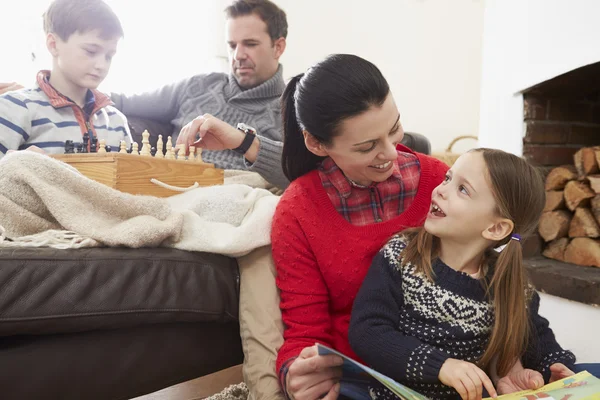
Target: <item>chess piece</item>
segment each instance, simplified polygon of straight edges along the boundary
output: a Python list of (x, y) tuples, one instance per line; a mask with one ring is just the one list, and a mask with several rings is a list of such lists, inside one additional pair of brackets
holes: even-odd
[(195, 162), (198, 163), (203, 163), (202, 156), (202, 149), (203, 148), (199, 147), (196, 149), (196, 153)]
[(83, 151), (84, 153), (88, 153), (90, 151), (89, 146), (90, 137), (88, 132), (85, 132), (83, 136), (83, 144), (82, 142)]
[(183, 143), (177, 146), (178, 150), (177, 155), (177, 161), (185, 162), (186, 160), (185, 147), (187, 146)]
[(146, 129), (142, 134), (142, 145), (140, 153), (140, 155), (145, 156), (149, 156), (151, 155), (151, 151), (149, 139), (150, 134)]
[(98, 141), (97, 137), (92, 137), (91, 140), (90, 152), (95, 153), (97, 152), (98, 148)]
[(110, 145), (106, 145), (105, 148), (106, 152), (108, 153), (112, 152), (112, 146)]
[(84, 148), (84, 147), (83, 143), (76, 143), (75, 146), (77, 153), (82, 153), (86, 152)]
[(196, 150), (195, 146), (190, 146), (189, 149), (188, 161), (193, 162), (195, 162), (195, 156)]
[(157, 151), (156, 147), (152, 147), (151, 150), (151, 154), (149, 154), (153, 157), (155, 157), (155, 156), (157, 152)]
[(107, 153), (106, 148), (106, 143), (105, 139), (101, 139), (99, 142), (100, 144), (99, 148), (97, 152), (101, 154), (105, 154)]
[(67, 154), (73, 154), (74, 152), (74, 144), (72, 140), (66, 140), (65, 142), (64, 153)]
[(125, 141), (123, 140), (121, 140), (120, 143), (120, 149), (119, 153), (127, 154), (127, 146)]
[(157, 149), (155, 157), (158, 158), (164, 158), (165, 156), (163, 152), (164, 145), (162, 137), (162, 135), (159, 135), (158, 137), (156, 150)]
[(138, 147), (138, 143), (136, 142), (135, 141), (132, 145), (132, 150), (131, 154), (134, 155), (139, 155)]
[(168, 136), (166, 144), (166, 149), (167, 149), (165, 157), (167, 159), (175, 160), (175, 156), (173, 148), (171, 136)]

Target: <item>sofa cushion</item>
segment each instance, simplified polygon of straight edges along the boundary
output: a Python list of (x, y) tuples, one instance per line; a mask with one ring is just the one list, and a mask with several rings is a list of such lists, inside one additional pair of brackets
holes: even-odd
[(238, 298), (239, 276), (236, 260), (225, 256), (163, 248), (130, 249), (126, 248), (97, 248), (70, 250), (59, 250), (48, 248), (0, 248), (0, 336), (20, 334), (44, 334), (120, 328), (144, 324), (172, 322), (236, 321), (238, 314)]

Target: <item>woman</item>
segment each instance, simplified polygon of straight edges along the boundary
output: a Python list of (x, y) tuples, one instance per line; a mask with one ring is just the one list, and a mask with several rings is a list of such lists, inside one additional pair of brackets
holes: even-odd
[(279, 351), (277, 367), (282, 385), (288, 396), (297, 400), (321, 398), (334, 399), (338, 397), (341, 358), (333, 356), (319, 356), (314, 345), (319, 342), (357, 359), (348, 342), (348, 329), (353, 301), (374, 256), (393, 234), (402, 229), (422, 225), (430, 206), (432, 190), (443, 181), (448, 167), (432, 157), (415, 153), (399, 144), (404, 134), (400, 121), (400, 116), (387, 82), (377, 67), (368, 61), (352, 55), (332, 55), (290, 81), (283, 95), (284, 141), (282, 162), (285, 175), (292, 183), (284, 193), (275, 214), (272, 231), (272, 246), (281, 298), (280, 305), (285, 326), (284, 343)]

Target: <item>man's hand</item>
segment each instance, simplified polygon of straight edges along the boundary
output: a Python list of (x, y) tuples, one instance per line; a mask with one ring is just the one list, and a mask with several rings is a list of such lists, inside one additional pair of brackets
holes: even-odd
[(10, 91), (18, 90), (23, 88), (24, 87), (14, 82), (6, 83), (1, 83), (0, 81), (0, 95)]
[(507, 394), (527, 390), (534, 390), (544, 386), (544, 381), (542, 376), (539, 372), (529, 369), (523, 369), (519, 371), (512, 373), (500, 379), (497, 384), (497, 389), (499, 394)]
[(303, 349), (298, 358), (295, 359), (289, 367), (286, 378), (286, 388), (288, 393), (293, 400), (313, 400), (317, 399), (330, 400), (334, 400), (338, 398), (340, 386), (338, 382), (342, 375), (341, 366), (343, 362), (342, 358), (336, 355), (319, 355), (316, 346), (311, 346)]
[(444, 363), (441, 368), (438, 376), (441, 383), (454, 388), (460, 395), (463, 400), (478, 400), (482, 399), (483, 386), (486, 388), (491, 397), (497, 397), (496, 391), (491, 381), (485, 372), (472, 363), (460, 360), (449, 358)]
[(550, 382), (551, 383), (564, 378), (574, 375), (574, 372), (567, 368), (564, 364), (560, 363), (556, 363), (552, 365), (551, 364), (550, 369), (551, 373)]
[(186, 154), (189, 146), (201, 146), (203, 149), (214, 150), (235, 149), (242, 144), (244, 137), (244, 133), (233, 127), (221, 120), (209, 114), (205, 114), (196, 118), (182, 128), (177, 140), (177, 145), (182, 144), (186, 144)]

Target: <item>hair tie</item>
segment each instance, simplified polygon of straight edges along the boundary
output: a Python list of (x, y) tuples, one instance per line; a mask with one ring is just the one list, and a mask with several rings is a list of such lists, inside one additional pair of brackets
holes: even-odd
[(517, 242), (521, 242), (521, 236), (518, 234), (512, 234), (511, 236), (511, 240), (516, 240)]

